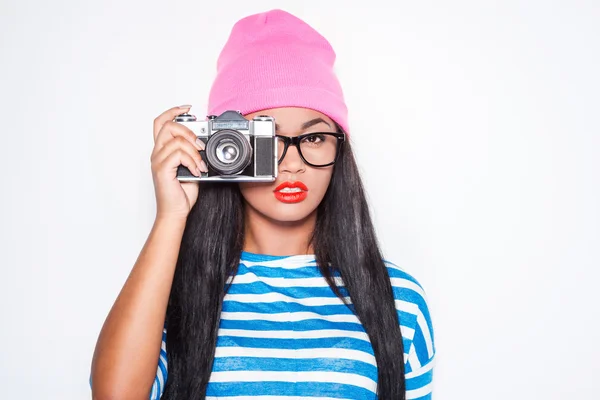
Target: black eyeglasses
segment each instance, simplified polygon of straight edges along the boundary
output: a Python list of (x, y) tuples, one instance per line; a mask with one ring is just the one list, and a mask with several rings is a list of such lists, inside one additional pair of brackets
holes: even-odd
[(277, 135), (278, 141), (278, 164), (280, 164), (284, 158), (290, 145), (295, 145), (302, 160), (307, 164), (314, 167), (324, 167), (332, 165), (336, 162), (339, 155), (339, 151), (345, 139), (345, 134), (337, 132), (312, 132), (292, 137)]

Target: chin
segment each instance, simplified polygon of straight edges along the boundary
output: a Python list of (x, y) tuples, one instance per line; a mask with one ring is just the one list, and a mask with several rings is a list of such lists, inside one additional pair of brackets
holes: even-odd
[(297, 209), (293, 210), (288, 208), (284, 210), (267, 210), (271, 211), (266, 215), (275, 221), (288, 223), (299, 222), (304, 220), (312, 215), (316, 212), (316, 209), (311, 209), (307, 210)]
[(299, 203), (291, 204), (286, 204), (274, 199), (262, 199), (262, 201), (257, 199), (246, 199), (247, 205), (251, 208), (253, 212), (260, 214), (272, 221), (286, 223), (300, 222), (313, 215), (316, 211), (318, 204), (305, 200)]

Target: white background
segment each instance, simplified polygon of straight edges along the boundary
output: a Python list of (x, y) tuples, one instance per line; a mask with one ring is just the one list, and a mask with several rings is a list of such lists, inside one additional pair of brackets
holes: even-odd
[(217, 57), (234, 22), (244, 16), (278, 7), (300, 16), (328, 38), (338, 53), (337, 69), (350, 108), (352, 136), (386, 257), (408, 269), (426, 287), (434, 321), (437, 355), (434, 389), (435, 399), (592, 399), (600, 387), (595, 359), (599, 357), (600, 187), (600, 99), (600, 4), (596, 1), (456, 1), (452, 2), (378, 1), (150, 1), (2, 0), (0, 7), (1, 216), (2, 318), (0, 361), (0, 386), (3, 399), (89, 399), (88, 378), (96, 337), (152, 226), (155, 206), (149, 158), (152, 147), (152, 120), (165, 109), (181, 104), (192, 104), (194, 113), (203, 117)]

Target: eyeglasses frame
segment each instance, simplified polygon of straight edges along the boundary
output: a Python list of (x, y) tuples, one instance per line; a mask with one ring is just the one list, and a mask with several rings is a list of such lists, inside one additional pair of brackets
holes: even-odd
[[(345, 141), (345, 134), (340, 132), (311, 132), (292, 137), (280, 135), (276, 135), (277, 139), (283, 141), (284, 145), (283, 153), (278, 161), (278, 166), (282, 162), (286, 155), (290, 144), (295, 146), (300, 156), (304, 163), (310, 166), (318, 168), (330, 166), (334, 164), (338, 160), (340, 152), (341, 147)], [(322, 165), (316, 165), (311, 163), (306, 160), (300, 148), (300, 142), (305, 138), (314, 135), (318, 135), (318, 134), (334, 136), (337, 140), (336, 145), (336, 154), (334, 160), (330, 163)]]

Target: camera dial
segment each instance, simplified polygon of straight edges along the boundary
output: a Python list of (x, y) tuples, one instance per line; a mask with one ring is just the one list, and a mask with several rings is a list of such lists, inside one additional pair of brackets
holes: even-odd
[(184, 113), (179, 115), (174, 119), (174, 122), (194, 122), (196, 121), (196, 117), (188, 113)]

